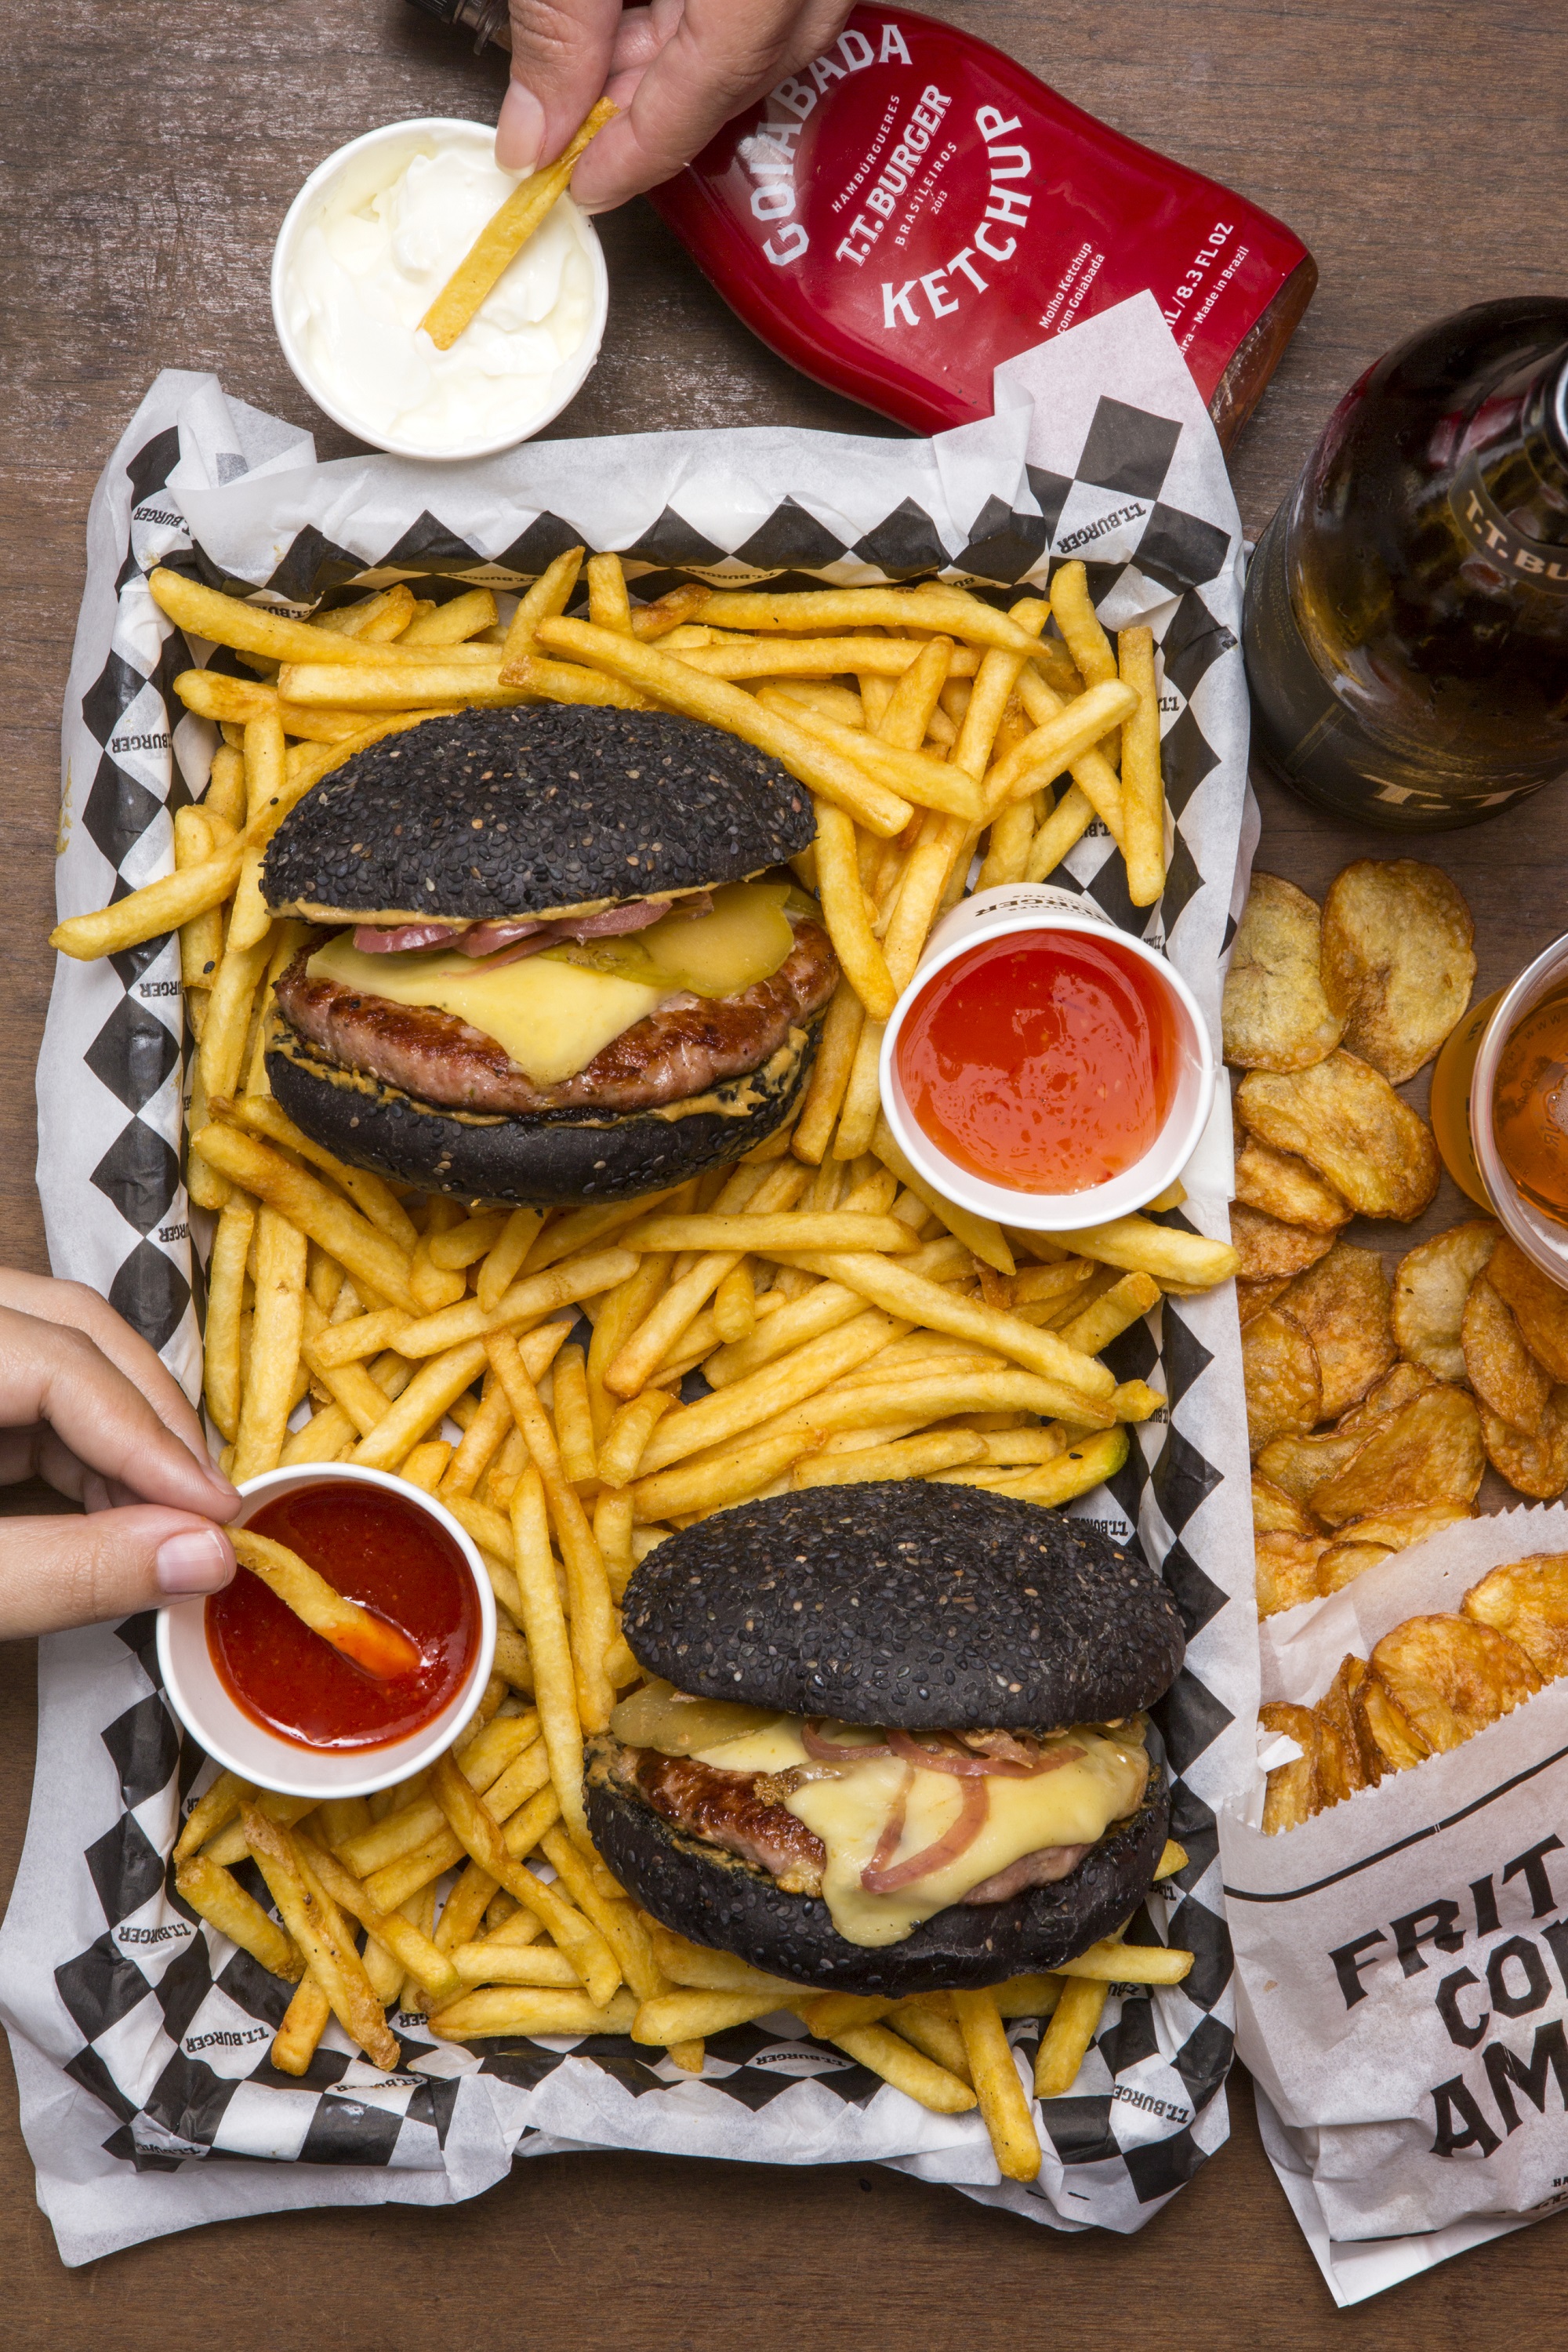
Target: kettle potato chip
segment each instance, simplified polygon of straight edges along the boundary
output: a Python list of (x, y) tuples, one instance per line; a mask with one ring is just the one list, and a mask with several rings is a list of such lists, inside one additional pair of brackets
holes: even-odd
[(1438, 1500), (1471, 1502), (1478, 1492), (1485, 1466), (1480, 1418), (1473, 1400), (1461, 1390), (1436, 1384), (1403, 1408), (1392, 1420), (1376, 1426), (1343, 1470), (1313, 1489), (1310, 1499), (1314, 1514), (1332, 1528), (1382, 1507)]
[(1239, 1137), (1235, 1166), (1236, 1199), (1249, 1208), (1262, 1212), (1288, 1224), (1334, 1233), (1352, 1218), (1352, 1208), (1305, 1160), (1294, 1154), (1274, 1150), (1253, 1137)]
[(1324, 1596), (1336, 1592), (1363, 1573), (1392, 1556), (1392, 1548), (1384, 1545), (1349, 1542), (1331, 1545), (1320, 1557), (1317, 1570), (1319, 1592)]
[(1437, 1384), (1429, 1373), (1420, 1368), (1403, 1362), (1395, 1363), (1361, 1402), (1340, 1417), (1335, 1433), (1347, 1434), (1366, 1431), (1391, 1418), (1416, 1397)]
[(1284, 1489), (1254, 1471), (1251, 1481), (1251, 1496), (1254, 1529), (1257, 1535), (1281, 1532), (1310, 1538), (1322, 1533), (1304, 1506)]
[(1484, 1407), (1512, 1429), (1537, 1439), (1544, 1434), (1552, 1388), (1551, 1376), (1526, 1348), (1512, 1312), (1483, 1273), (1473, 1283), (1464, 1308), (1461, 1336), (1465, 1365), (1471, 1388)]
[(1456, 1612), (1410, 1618), (1380, 1639), (1371, 1654), (1373, 1675), (1433, 1753), (1452, 1749), (1542, 1687), (1542, 1677), (1522, 1650), (1507, 1635)]
[(1238, 1277), (1237, 1281), (1237, 1296), (1239, 1322), (1243, 1329), (1285, 1289), (1288, 1277), (1280, 1276), (1249, 1280)]
[(1237, 1111), (1247, 1129), (1275, 1149), (1304, 1157), (1362, 1215), (1408, 1222), (1421, 1213), (1436, 1192), (1441, 1168), (1429, 1128), (1369, 1063), (1338, 1049), (1325, 1060), (1285, 1075), (1253, 1068), (1237, 1091)]
[(1255, 1456), (1279, 1435), (1309, 1432), (1321, 1415), (1321, 1381), (1315, 1348), (1302, 1326), (1271, 1307), (1252, 1321), (1242, 1334), (1242, 1353), (1249, 1442)]
[(1316, 903), (1293, 885), (1273, 875), (1255, 871), (1234, 944), (1223, 997), (1222, 1025), (1225, 1059), (1241, 1067), (1282, 1072), (1300, 1070), (1321, 1060), (1338, 1045), (1343, 1025), (1330, 1009), (1321, 976), (1321, 914)]
[(1341, 1526), (1338, 1538), (1342, 1543), (1352, 1540), (1397, 1551), (1419, 1542), (1447, 1527), (1476, 1516), (1473, 1504), (1447, 1501), (1401, 1507), (1370, 1513)]
[(1464, 1614), (1509, 1636), (1525, 1654), (1544, 1681), (1568, 1674), (1568, 1554), (1537, 1554), (1497, 1567), (1467, 1592), (1460, 1605)]
[(1488, 1278), (1514, 1314), (1526, 1346), (1558, 1382), (1568, 1382), (1568, 1294), (1532, 1264), (1509, 1235), (1501, 1235), (1488, 1263)]
[(1406, 1081), (1436, 1053), (1468, 1007), (1476, 970), (1473, 922), (1459, 889), (1439, 868), (1405, 858), (1361, 859), (1344, 867), (1330, 887), (1322, 910), (1321, 977), (1328, 1005), (1342, 1025), (1343, 1044), (1397, 1086)]
[(1318, 1564), (1330, 1541), (1321, 1535), (1307, 1537), (1287, 1531), (1258, 1535), (1255, 1543), (1255, 1577), (1258, 1614), (1262, 1619), (1319, 1596)]
[(1332, 1244), (1332, 1232), (1282, 1223), (1274, 1216), (1238, 1202), (1230, 1211), (1231, 1241), (1239, 1256), (1238, 1280), (1289, 1279), (1322, 1258)]
[(1429, 1744), (1403, 1711), (1375, 1673), (1367, 1670), (1352, 1688), (1350, 1703), (1356, 1743), (1363, 1770), (1370, 1784), (1378, 1785), (1385, 1774), (1411, 1768), (1433, 1752)]
[(1301, 1749), (1300, 1757), (1273, 1768), (1267, 1776), (1267, 1790), (1262, 1824), (1265, 1833), (1273, 1834), (1299, 1825), (1321, 1809), (1322, 1800), (1318, 1770), (1318, 1758), (1323, 1728), (1312, 1710), (1282, 1702), (1268, 1702), (1260, 1708), (1258, 1721), (1263, 1731), (1293, 1738)]
[(1258, 1472), (1305, 1506), (1318, 1487), (1352, 1463), (1373, 1429), (1394, 1417), (1414, 1397), (1435, 1385), (1428, 1375), (1405, 1364), (1395, 1364), (1356, 1407), (1342, 1416), (1335, 1428), (1303, 1436), (1283, 1436), (1272, 1442), (1258, 1457)]
[(1366, 1663), (1352, 1654), (1346, 1655), (1332, 1684), (1314, 1709), (1321, 1727), (1338, 1733), (1344, 1761), (1347, 1795), (1369, 1784), (1360, 1748), (1352, 1706), (1352, 1694), (1368, 1673)]
[(1513, 1428), (1484, 1406), (1480, 1416), (1487, 1459), (1517, 1492), (1537, 1501), (1553, 1500), (1568, 1487), (1568, 1387), (1559, 1385), (1552, 1389), (1542, 1434), (1533, 1437)]
[(1279, 1303), (1308, 1330), (1319, 1356), (1322, 1417), (1334, 1420), (1361, 1400), (1396, 1360), (1397, 1351), (1390, 1321), (1389, 1284), (1377, 1254), (1337, 1241), (1319, 1261), (1290, 1282)]
[(1489, 1218), (1467, 1222), (1416, 1245), (1401, 1260), (1395, 1271), (1392, 1306), (1393, 1328), (1401, 1354), (1442, 1380), (1458, 1382), (1466, 1377), (1461, 1329), (1464, 1307), (1473, 1279), (1488, 1263), (1499, 1240), (1500, 1228)]

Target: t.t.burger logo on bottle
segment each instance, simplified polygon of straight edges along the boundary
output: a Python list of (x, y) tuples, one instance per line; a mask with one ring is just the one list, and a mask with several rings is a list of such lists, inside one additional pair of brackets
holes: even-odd
[(1310, 255), (1286, 227), (1228, 191), (1136, 145), (1058, 97), (1012, 59), (969, 34), (910, 11), (858, 7), (837, 40), (727, 126), (689, 168), (650, 199), (752, 329), (801, 369), (921, 431), (936, 430), (992, 413), (994, 366), (1132, 293), (1152, 289), (1221, 427), (1234, 428), (1258, 394), (1316, 283)]

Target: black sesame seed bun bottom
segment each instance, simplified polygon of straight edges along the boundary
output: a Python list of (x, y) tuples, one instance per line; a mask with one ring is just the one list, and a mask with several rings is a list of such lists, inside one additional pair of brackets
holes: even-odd
[(617, 1745), (606, 1734), (590, 1743), (586, 1801), (589, 1832), (613, 1874), (655, 1918), (695, 1943), (733, 1954), (763, 1971), (809, 1988), (897, 1998), (919, 1992), (996, 1985), (1016, 1975), (1052, 1969), (1121, 1927), (1148, 1893), (1168, 1833), (1169, 1804), (1157, 1736), (1151, 1727), (1152, 1783), (1137, 1812), (1108, 1832), (1065, 1879), (994, 1905), (949, 1906), (895, 1944), (863, 1948), (838, 1935), (825, 1900), (784, 1892), (763, 1872), (676, 1828), (609, 1777)]
[(822, 1024), (795, 1031), (763, 1068), (717, 1086), (700, 1098), (703, 1106), (671, 1118), (649, 1111), (596, 1118), (581, 1113), (479, 1116), (422, 1101), (369, 1075), (339, 1067), (320, 1056), (280, 1019), (275, 1022), (265, 1060), (273, 1096), (300, 1129), (347, 1162), (399, 1181), (461, 1198), (552, 1207), (629, 1198), (677, 1185), (713, 1166), (732, 1162), (754, 1149), (794, 1115), (810, 1071)]

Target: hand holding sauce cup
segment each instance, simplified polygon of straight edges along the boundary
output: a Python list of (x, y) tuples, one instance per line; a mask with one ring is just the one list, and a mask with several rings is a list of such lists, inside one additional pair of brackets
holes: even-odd
[(1212, 1109), (1216, 1076), (1212, 1043), (1193, 995), (1162, 954), (1118, 929), (1090, 901), (1049, 885), (1010, 884), (975, 893), (935, 926), (914, 979), (896, 1007), (882, 1039), (881, 1100), (898, 1142), (921, 1175), (959, 1206), (1023, 1230), (1070, 1232), (1144, 1208), (1171, 1184), (1194, 1153)]
[(222, 1593), (173, 1603), (159, 1612), (156, 1646), (166, 1695), (185, 1728), (219, 1764), (272, 1792), (319, 1799), (372, 1794), (419, 1771), (447, 1749), (477, 1708), (492, 1668), (496, 1626), (494, 1600), (482, 1560), (469, 1538), (435, 1498), (386, 1474), (347, 1465), (271, 1471), (241, 1486), (244, 1507), (234, 1524), (289, 1547), (340, 1591), (409, 1638), (419, 1654), (409, 1674), (378, 1676), (342, 1655), (244, 1567)]

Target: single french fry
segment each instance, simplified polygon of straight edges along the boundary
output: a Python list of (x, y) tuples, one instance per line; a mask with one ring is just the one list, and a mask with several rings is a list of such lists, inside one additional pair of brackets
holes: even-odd
[(204, 1340), (204, 1388), (208, 1410), (220, 1433), (232, 1444), (237, 1436), (240, 1405), (240, 1334), (246, 1270), (255, 1230), (258, 1205), (247, 1194), (235, 1190), (220, 1213), (208, 1268), (207, 1311)]
[(344, 2031), (363, 2048), (372, 2062), (388, 2071), (396, 2067), (401, 2054), (335, 1905), (309, 1881), (289, 1832), (268, 1819), (257, 1805), (247, 1805), (241, 1810), (246, 1840), (287, 1927)]
[(875, 2023), (848, 2028), (826, 2038), (859, 2063), (926, 2108), (937, 2113), (956, 2114), (969, 2111), (978, 2104), (976, 2091), (940, 2063), (917, 2051), (884, 2025)]
[(850, 982), (841, 979), (827, 1009), (802, 1112), (795, 1129), (791, 1147), (797, 1159), (814, 1165), (821, 1161), (832, 1135), (855, 1061), (865, 1010)]
[(1041, 2150), (1031, 2108), (1018, 2078), (1016, 2062), (994, 1995), (987, 1990), (958, 1991), (952, 1996), (974, 2087), (1002, 2177), (1028, 2181), (1038, 2176)]
[(315, 629), (369, 642), (383, 642), (399, 635), (415, 617), (415, 597), (406, 582), (403, 582), (353, 603), (312, 614), (310, 624)]
[(1152, 905), (1161, 897), (1165, 873), (1165, 814), (1160, 755), (1161, 737), (1152, 632), (1147, 625), (1121, 630), (1118, 640), (1121, 678), (1137, 696), (1137, 708), (1122, 722), (1121, 781), (1129, 896), (1135, 906)]
[(305, 1235), (275, 1209), (264, 1205), (257, 1227), (255, 1294), (256, 1299), (248, 1376), (241, 1400), (232, 1474), (238, 1481), (277, 1467), (292, 1404), (303, 1330), (307, 1250)]
[(860, 881), (855, 825), (847, 812), (819, 797), (816, 802), (818, 891), (831, 940), (844, 972), (868, 1013), (884, 1023), (890, 1015), (898, 995), (880, 947), (873, 937), (866, 908), (866, 895)]
[(590, 557), (586, 566), (589, 597), (589, 619), (593, 625), (626, 635), (633, 635), (631, 609), (623, 566), (618, 554), (604, 553)]
[(1150, 1311), (1160, 1297), (1159, 1286), (1151, 1275), (1134, 1272), (1123, 1276), (1072, 1319), (1057, 1327), (1066, 1344), (1097, 1357), (1123, 1330)]
[[(1035, 833), (1041, 816), (1043, 794), (1037, 791), (1026, 799), (1012, 802), (999, 811), (991, 826), (986, 854), (975, 883), (977, 891), (1023, 880)], [(986, 779), (988, 794), (995, 771), (991, 771)]]
[(563, 1478), (574, 1486), (593, 1482), (599, 1476), (595, 1436), (587, 1387), (585, 1352), (581, 1347), (569, 1345), (561, 1349), (552, 1369), (554, 1424)]
[(223, 1770), (194, 1805), (182, 1828), (172, 1855), (177, 1866), (198, 1851), (209, 1839), (237, 1816), (240, 1802), (255, 1798), (254, 1786), (231, 1771)]
[(498, 619), (494, 594), (487, 588), (474, 588), (462, 593), (410, 621), (398, 635), (399, 646), (448, 646), (458, 645), (493, 626)]
[(632, 2029), (638, 2010), (634, 1994), (617, 1991), (602, 2005), (595, 2003), (589, 1992), (505, 1986), (468, 1991), (429, 2018), (430, 2032), (441, 2040), (464, 2041), (508, 2035), (539, 2036), (626, 2033)]
[(955, 651), (952, 637), (939, 635), (927, 641), (902, 672), (878, 722), (877, 731), (881, 740), (903, 750), (917, 751), (923, 744), (942, 689), (953, 669)]
[(305, 1962), (291, 1938), (224, 1867), (197, 1853), (176, 1867), (176, 1890), (183, 1900), (232, 1942), (247, 1952), (273, 1975), (295, 1982), (304, 1974)]
[(288, 2008), (268, 2053), (269, 2062), (277, 2071), (298, 2077), (306, 2074), (332, 2012), (328, 1998), (313, 1976), (308, 1975), (302, 1979)]
[(1194, 1954), (1175, 1947), (1128, 1945), (1112, 1937), (1093, 1945), (1075, 1958), (1058, 1964), (1058, 1972), (1069, 1980), (1088, 1980), (1103, 1983), (1174, 1984), (1183, 1981), (1194, 1965)]
[(1188, 1852), (1175, 1841), (1168, 1839), (1163, 1850), (1153, 1875), (1156, 1882), (1179, 1872), (1187, 1866), (1189, 1859)]
[[(200, 804), (204, 813), (217, 824), (228, 828), (224, 837), (226, 845), (246, 824), (246, 808), (243, 752), (221, 744), (214, 754), (208, 783)], [(215, 835), (215, 854), (218, 845)]]
[[(1106, 731), (1137, 709), (1134, 690), (1114, 678), (1093, 686), (1075, 701), (1064, 703), (1030, 734), (986, 779), (991, 814), (996, 814), (1011, 802), (1032, 795), (1070, 769), (1076, 786), (1088, 797), (1121, 847), (1124, 835), (1121, 785), (1106, 758), (1089, 759)], [(1046, 709), (1056, 699), (1046, 688), (1037, 687), (1033, 694)]]
[(552, 618), (563, 611), (576, 585), (585, 551), (580, 545), (558, 555), (521, 596), (511, 619), (502, 648), (503, 667), (531, 653), (537, 624), (542, 619)]
[(421, 1662), (418, 1648), (401, 1630), (343, 1596), (310, 1566), (284, 1545), (247, 1529), (233, 1529), (229, 1538), (240, 1566), (258, 1578), (280, 1601), (324, 1640), (373, 1675), (387, 1680), (414, 1672)]
[(767, 1318), (747, 1339), (723, 1346), (705, 1360), (704, 1374), (713, 1390), (730, 1386), (807, 1341), (842, 1326), (864, 1311), (864, 1304), (855, 1293), (837, 1284), (816, 1283), (800, 1297), (787, 1302)]
[(643, 709), (657, 707), (647, 696), (616, 677), (579, 664), (549, 659), (533, 652), (503, 658), (500, 684), (515, 700), (540, 700), (566, 705)]
[[(721, 1279), (714, 1294), (713, 1312), (715, 1335), (727, 1344), (746, 1338), (755, 1328), (757, 1318), (754, 1277), (750, 1260), (745, 1257)], [(689, 1345), (692, 1335), (688, 1331)]]
[(1050, 610), (1087, 688), (1117, 677), (1116, 654), (1100, 623), (1088, 591), (1086, 566), (1080, 560), (1059, 564), (1050, 582)]
[(1040, 824), (1031, 847), (1024, 878), (1029, 881), (1043, 881), (1058, 866), (1095, 821), (1095, 806), (1076, 782)]
[(455, 1449), (448, 1441), (434, 1440), (416, 1445), (405, 1458), (398, 1474), (405, 1481), (428, 1493), (435, 1494)]
[(509, 1213), (503, 1209), (486, 1213), (476, 1213), (461, 1218), (445, 1232), (427, 1234), (427, 1250), (431, 1264), (444, 1272), (463, 1271), (489, 1255), (509, 1221)]
[(602, 1490), (595, 1505), (593, 1526), (595, 1539), (603, 1554), (614, 1597), (619, 1603), (636, 1563), (634, 1542), (635, 1502), (630, 1490), (605, 1487)]
[(764, 709), (745, 690), (690, 670), (679, 658), (587, 624), (561, 618), (540, 624), (539, 641), (548, 649), (605, 670), (683, 714), (717, 725), (778, 760), (808, 789), (842, 806), (877, 835), (891, 837), (909, 821), (910, 803), (868, 775), (856, 761), (815, 739), (797, 720), (813, 715), (797, 709), (794, 719)]
[(448, 350), (466, 329), (511, 263), (567, 190), (574, 163), (594, 136), (617, 111), (612, 101), (600, 98), (554, 163), (523, 179), (501, 204), (429, 307), (419, 324), (439, 351)]
[(307, 1349), (307, 1358), (313, 1370), (320, 1372), (366, 1360), (395, 1347), (399, 1335), (412, 1319), (400, 1307), (377, 1309), (329, 1327), (316, 1335)]
[(783, 2005), (773, 1991), (740, 1993), (679, 1990), (640, 2003), (629, 2028), (632, 2040), (645, 2045), (666, 2046), (712, 2036), (767, 2014)]
[[(181, 974), (185, 991), (208, 990), (214, 983), (223, 951), (224, 922), (221, 910), (215, 907), (180, 926)], [(174, 822), (176, 870), (186, 870), (204, 863), (233, 838), (233, 830), (223, 818), (198, 803), (177, 811)]]
[(443, 1474), (439, 1490), (443, 1501), (457, 1496), (470, 1496), (513, 1423), (510, 1402), (500, 1383), (492, 1373), (487, 1375), (480, 1407)]
[(696, 1944), (644, 1914), (654, 1954), (662, 1971), (676, 1987), (735, 1993), (761, 1993), (772, 1995), (774, 2007), (790, 2008), (801, 1997), (804, 1989), (763, 1973), (730, 1952)]
[(784, 717), (809, 737), (858, 767), (869, 780), (914, 805), (944, 812), (970, 824), (979, 822), (984, 814), (984, 801), (978, 782), (950, 762), (937, 760), (922, 751), (906, 751), (877, 735), (847, 728), (826, 713), (800, 704), (773, 686), (764, 685), (757, 690), (756, 702), (763, 710)]
[(501, 650), (499, 646), (436, 648), (420, 662), (393, 660), (396, 648), (387, 648), (381, 666), (343, 665), (327, 661), (286, 665), (279, 674), (280, 691), (303, 709), (324, 706), (362, 713), (407, 712), (417, 707), (424, 713), (465, 707), (504, 709), (529, 698), (520, 688), (500, 680)]
[(1125, 1427), (1119, 1426), (1078, 1439), (1050, 1460), (1035, 1467), (1019, 1469), (957, 1469), (936, 1474), (941, 1483), (973, 1485), (1041, 1505), (1059, 1506), (1098, 1487), (1122, 1469), (1131, 1446)]
[(970, 2084), (970, 2068), (963, 2036), (954, 2018), (912, 2000), (899, 2004), (885, 2021), (888, 2027), (962, 2083)]
[(351, 1461), (364, 1467), (394, 1470), (483, 1371), (487, 1361), (482, 1341), (471, 1341), (425, 1360), (391, 1408), (355, 1448)]
[(689, 623), (708, 601), (711, 591), (700, 583), (691, 583), (670, 591), (653, 602), (636, 608), (632, 614), (632, 631), (640, 640), (650, 641), (666, 635), (673, 630)]
[(767, 633), (791, 631), (816, 633), (868, 627), (938, 631), (978, 646), (995, 646), (1033, 656), (1037, 642), (1019, 625), (963, 590), (947, 583), (927, 583), (912, 588), (867, 588), (799, 592), (764, 591), (717, 591), (703, 609), (705, 621), (715, 626)]
[(412, 1311), (414, 1303), (407, 1288), (408, 1255), (327, 1185), (258, 1138), (233, 1126), (211, 1123), (195, 1136), (195, 1143), (215, 1169), (274, 1209), (346, 1268), (359, 1287)]
[(1144, 1215), (1131, 1214), (1091, 1227), (1056, 1234), (1051, 1238), (1065, 1250), (1133, 1272), (1148, 1274), (1163, 1286), (1174, 1284), (1206, 1290), (1232, 1278), (1240, 1261), (1232, 1246), (1180, 1229), (1159, 1225)]
[(931, 1475), (934, 1473), (984, 1459), (985, 1441), (971, 1431), (935, 1433), (830, 1456), (812, 1455), (795, 1464), (790, 1485), (797, 1489)]
[(598, 1475), (607, 1487), (623, 1488), (634, 1479), (647, 1441), (658, 1421), (676, 1401), (666, 1390), (649, 1389), (618, 1409), (598, 1453)]
[(476, 1286), (477, 1300), (483, 1313), (491, 1315), (514, 1279), (543, 1223), (543, 1212), (530, 1208), (513, 1209), (486, 1258)]
[(567, 1573), (572, 1612), (571, 1642), (581, 1724), (584, 1731), (598, 1732), (605, 1727), (616, 1698), (605, 1669), (605, 1656), (615, 1633), (614, 1608), (606, 1569), (578, 1496), (563, 1475), (555, 1436), (515, 1340), (508, 1334), (494, 1334), (483, 1343), (489, 1361), (503, 1387), (542, 1484)]
[(514, 1564), (520, 1596), (520, 1618), (534, 1675), (536, 1700), (553, 1785), (568, 1826), (580, 1846), (589, 1843), (583, 1793), (584, 1751), (576, 1676), (550, 1545), (544, 1488), (538, 1466), (531, 1464), (521, 1476), (511, 1502)]
[(244, 1053), (255, 994), (268, 961), (270, 920), (265, 932), (247, 947), (226, 947), (211, 992), (201, 1048), (201, 1069), (207, 1103), (217, 1109), (231, 1104), (238, 1091), (244, 1066)]
[[(155, 604), (187, 634), (282, 663), (321, 658), (321, 637), (318, 625), (295, 619), (208, 588), (183, 574), (159, 566), (150, 574), (148, 583)], [(361, 644), (345, 633), (333, 633), (334, 658), (376, 660), (378, 652), (373, 643)]]
[(1080, 1978), (1066, 1983), (1037, 2048), (1035, 2073), (1035, 2092), (1038, 2098), (1057, 2097), (1069, 2091), (1077, 2078), (1099, 2025), (1108, 1994), (1105, 1982)]
[(467, 1941), (453, 1948), (451, 1956), (459, 1979), (468, 1987), (514, 1984), (562, 1989), (579, 1988), (581, 1982), (569, 1958), (553, 1947), (499, 1943), (492, 1937), (479, 1941)]

